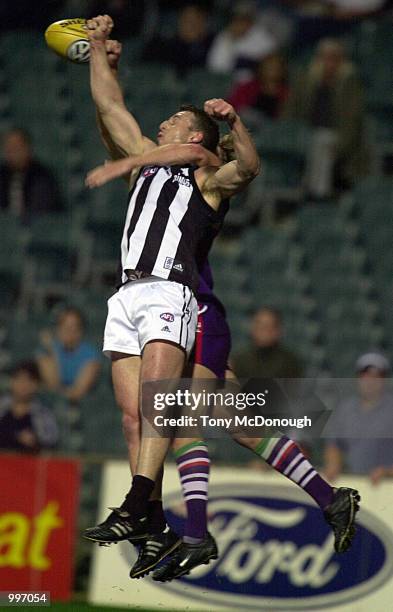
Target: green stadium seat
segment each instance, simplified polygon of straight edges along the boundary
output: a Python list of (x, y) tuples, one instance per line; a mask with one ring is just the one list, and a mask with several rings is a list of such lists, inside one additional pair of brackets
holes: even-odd
[(41, 330), (49, 327), (50, 322), (46, 313), (39, 316), (34, 315), (30, 312), (28, 318), (22, 318), (17, 315), (12, 317), (7, 324), (7, 328), (6, 345), (12, 357), (12, 363), (20, 360), (31, 359), (39, 345), (39, 333)]
[(26, 315), (32, 305), (39, 310), (51, 306), (60, 299), (64, 299), (70, 289), (77, 263), (76, 250), (72, 241), (70, 216), (54, 215), (43, 215), (32, 222), (31, 233), (27, 248), (22, 277), (20, 308)]
[(126, 457), (126, 447), (122, 431), (121, 420), (121, 414), (115, 403), (113, 392), (111, 388), (101, 384), (99, 388), (93, 393), (85, 397), (80, 403), (80, 407), (86, 452), (115, 455)]
[(104, 224), (108, 222), (117, 224), (121, 227), (124, 222), (127, 208), (128, 190), (128, 185), (126, 180), (121, 179), (117, 179), (91, 192), (90, 203), (88, 213), (89, 220), (93, 220), (98, 223), (102, 222)]
[(292, 120), (269, 121), (264, 120), (255, 136), (257, 147), (262, 156), (267, 154), (280, 153), (290, 155), (294, 158), (304, 159), (307, 152), (310, 136), (310, 131), (308, 127), (300, 122)]
[(189, 71), (186, 78), (186, 93), (183, 101), (190, 102), (202, 108), (205, 101), (212, 98), (226, 98), (229, 94), (232, 82), (232, 75), (211, 73), (202, 68), (194, 68)]
[(370, 287), (370, 282), (367, 278), (360, 279), (353, 275), (348, 276), (348, 271), (343, 270), (333, 272), (328, 275), (326, 270), (322, 279), (318, 274), (315, 278), (312, 287), (315, 295), (319, 301), (322, 310), (325, 305), (340, 300), (354, 301), (359, 300), (363, 300), (367, 297)]
[(139, 62), (143, 47), (143, 39), (135, 37), (133, 38), (129, 38), (122, 41), (122, 64), (126, 63), (125, 64), (133, 66)]
[(0, 304), (0, 312), (1, 314), (5, 313), (16, 306), (17, 299), (19, 294), (20, 282), (20, 275), (15, 272), (15, 271), (3, 269), (0, 268), (0, 293), (1, 297)]
[(331, 250), (323, 252), (319, 255), (316, 249), (311, 252), (307, 252), (311, 276), (314, 282), (321, 281), (326, 275), (329, 279), (333, 276), (341, 276), (345, 278), (349, 275), (359, 277), (361, 266), (365, 258), (363, 253), (354, 253), (344, 250), (341, 253), (339, 249), (343, 245), (338, 242), (336, 253), (332, 252)]
[(48, 52), (43, 35), (40, 32), (22, 29), (15, 31), (3, 32), (0, 41), (0, 52), (6, 68), (10, 75), (19, 75), (23, 71), (38, 74), (52, 70), (58, 60), (56, 56), (52, 53)]
[(358, 205), (358, 209), (360, 216), (365, 210), (367, 214), (374, 210), (386, 209), (390, 211), (393, 207), (393, 179), (390, 177), (369, 177), (361, 182), (355, 187), (354, 194), (355, 199)]
[[(139, 64), (133, 63), (125, 68), (121, 76), (122, 83), (124, 83), (126, 97), (129, 95), (133, 96), (139, 92), (144, 92), (144, 94), (151, 97), (150, 102), (155, 101), (155, 96), (161, 91), (168, 92), (169, 95), (173, 94), (181, 97), (184, 87), (181, 82), (177, 79), (176, 74), (173, 68), (165, 64), (157, 63), (147, 63)], [(158, 92), (157, 84), (160, 90)]]
[[(0, 269), (13, 270), (20, 273), (25, 247), (29, 232), (26, 227), (22, 226), (19, 220), (13, 214), (6, 212), (0, 212)], [(12, 257), (9, 256), (12, 252)]]

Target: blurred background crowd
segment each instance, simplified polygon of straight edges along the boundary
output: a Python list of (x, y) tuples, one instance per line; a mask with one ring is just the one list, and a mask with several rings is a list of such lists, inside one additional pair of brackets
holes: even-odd
[[(282, 0), (191, 2), (163, 0), (92, 0), (83, 2), (55, 0), (33, 3), (22, 1), (0, 5), (0, 131), (2, 138), (0, 185), (0, 448), (26, 452), (55, 451), (74, 454), (125, 456), (119, 417), (114, 402), (108, 365), (100, 355), (107, 299), (112, 294), (127, 192), (120, 180), (91, 193), (84, 188), (85, 173), (106, 158), (95, 124), (95, 114), (89, 91), (88, 68), (65, 62), (46, 49), (42, 31), (54, 20), (108, 13), (115, 19), (114, 37), (122, 41), (121, 77), (128, 106), (140, 122), (145, 133), (154, 139), (158, 124), (185, 101), (200, 105), (209, 97), (224, 97), (232, 103), (253, 133), (262, 161), (262, 171), (246, 193), (234, 199), (224, 230), (210, 256), (218, 295), (226, 306), (233, 338), (232, 363), (238, 377), (317, 378), (353, 378), (353, 391), (337, 405), (336, 415), (343, 438), (314, 441), (307, 449), (332, 480), (343, 470), (366, 474), (376, 483), (393, 470), (393, 441), (383, 436), (393, 431), (393, 397), (390, 387), (390, 361), (393, 356), (393, 74), (391, 68), (393, 53), (391, 0)], [(249, 461), (249, 456), (232, 446), (212, 441), (211, 450), (217, 461)], [(96, 472), (87, 468), (81, 499), (94, 511)], [(364, 431), (371, 431), (370, 439), (353, 440)]]

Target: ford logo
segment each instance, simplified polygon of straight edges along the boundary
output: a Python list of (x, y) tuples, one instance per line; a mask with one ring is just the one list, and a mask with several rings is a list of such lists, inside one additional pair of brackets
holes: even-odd
[[(393, 574), (393, 535), (371, 512), (360, 510), (357, 535), (350, 551), (342, 555), (336, 555), (333, 548), (333, 536), (318, 507), (308, 500), (303, 492), (291, 487), (267, 485), (259, 496), (250, 485), (237, 486), (235, 495), (233, 485), (217, 485), (210, 491), (209, 512), (209, 528), (217, 541), (220, 555), (218, 559), (195, 569), (190, 575), (164, 585), (156, 584), (170, 591), (184, 594), (186, 584), (187, 596), (221, 608), (236, 607), (240, 610), (314, 610), (353, 601), (379, 588)], [(168, 520), (177, 531), (181, 532), (183, 519), (176, 513), (182, 498), (179, 494), (173, 494), (167, 498), (166, 511)]]

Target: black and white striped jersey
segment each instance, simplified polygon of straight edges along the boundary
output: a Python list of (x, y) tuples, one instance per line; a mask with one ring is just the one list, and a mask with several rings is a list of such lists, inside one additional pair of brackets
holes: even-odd
[(196, 183), (194, 174), (196, 167), (187, 165), (166, 167), (148, 166), (142, 168), (129, 196), (129, 202), (121, 245), (121, 277), (119, 284), (124, 284), (128, 279), (125, 270), (135, 270), (184, 284), (196, 291), (199, 280), (199, 275), (196, 257), (198, 245), (218, 219), (218, 213), (211, 208), (204, 199)]

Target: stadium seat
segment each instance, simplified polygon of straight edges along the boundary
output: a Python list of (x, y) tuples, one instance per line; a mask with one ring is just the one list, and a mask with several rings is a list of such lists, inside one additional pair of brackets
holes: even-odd
[(206, 100), (219, 97), (226, 98), (230, 90), (232, 79), (232, 75), (213, 73), (209, 72), (205, 69), (201, 68), (194, 68), (189, 71), (186, 78), (186, 90), (183, 101), (187, 102), (191, 102), (197, 106), (203, 107), (203, 104)]
[(76, 250), (72, 238), (70, 217), (66, 215), (48, 214), (35, 219), (32, 223), (22, 274), (22, 279), (20, 307), (25, 314), (32, 304), (38, 310), (51, 306), (54, 302), (64, 298), (69, 290), (77, 265)]
[(104, 223), (108, 222), (117, 223), (122, 226), (125, 220), (128, 200), (128, 185), (126, 180), (118, 179), (92, 191), (90, 197), (90, 202), (88, 208), (88, 216), (89, 220)]
[(281, 153), (304, 159), (307, 151), (310, 136), (310, 132), (306, 125), (300, 122), (293, 120), (289, 120), (269, 121), (265, 119), (259, 127), (258, 133), (255, 133), (255, 138), (258, 149), (262, 156), (266, 154)]
[[(84, 248), (84, 270), (82, 280), (90, 285), (95, 287), (107, 284), (114, 286), (116, 273), (118, 267), (123, 224), (117, 219), (101, 219), (90, 216), (86, 222), (83, 234)], [(106, 280), (110, 277), (110, 281)]]
[[(12, 214), (4, 211), (0, 211), (0, 268), (13, 269), (20, 272), (20, 267), (22, 262), (25, 247), (29, 234), (29, 230), (20, 223), (19, 219)], [(10, 259), (10, 253), (12, 253), (12, 257)]]
[(17, 301), (19, 293), (20, 283), (20, 275), (14, 271), (0, 268), (0, 293), (1, 297), (0, 304), (0, 313), (6, 312), (10, 309), (15, 308)]
[[(57, 59), (53, 53), (49, 53), (46, 47), (44, 38), (40, 32), (23, 29), (15, 31), (2, 32), (0, 40), (0, 52), (6, 67), (10, 74), (18, 74), (22, 71), (38, 74), (42, 74), (44, 70), (53, 69)], [(18, 49), (17, 54), (14, 49)]]
[(7, 323), (7, 333), (5, 341), (7, 347), (11, 355), (13, 362), (32, 358), (39, 345), (39, 332), (43, 329), (47, 329), (50, 325), (50, 320), (47, 313), (39, 315), (29, 312), (27, 317), (21, 317), (13, 310), (10, 318)]
[(121, 413), (116, 405), (112, 388), (108, 384), (100, 383), (99, 387), (80, 402), (80, 406), (86, 450), (90, 452), (125, 456), (126, 452), (126, 448), (121, 426)]
[[(127, 66), (122, 74), (122, 83), (124, 81), (125, 93), (132, 96), (141, 92), (155, 100), (155, 96), (159, 93), (163, 91), (169, 94), (181, 95), (183, 88), (182, 84), (178, 81), (174, 69), (169, 65), (157, 63), (147, 63), (139, 64), (133, 63)], [(157, 91), (157, 83), (160, 87), (160, 91)]]

